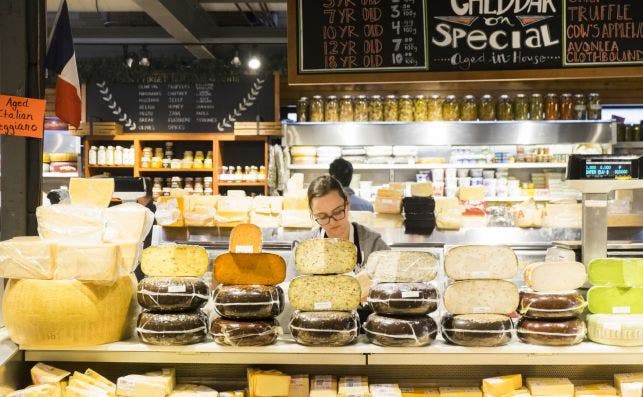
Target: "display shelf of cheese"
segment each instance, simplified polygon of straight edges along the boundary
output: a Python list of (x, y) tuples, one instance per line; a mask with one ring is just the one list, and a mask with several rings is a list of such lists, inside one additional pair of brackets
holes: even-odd
[(218, 186), (228, 187), (241, 186), (257, 186), (261, 187), (265, 186), (268, 182), (220, 182), (219, 181)]
[(88, 168), (91, 169), (132, 169), (135, 167), (132, 165), (89, 165)]
[[(566, 163), (491, 163), (479, 164), (475, 163), (467, 164), (458, 164), (435, 163), (431, 164), (353, 164), (354, 170), (418, 170), (455, 168), (456, 169), (476, 169), (480, 168), (485, 169), (566, 169)], [(292, 170), (328, 170), (328, 164), (316, 164), (306, 165), (290, 164), (289, 167)]]

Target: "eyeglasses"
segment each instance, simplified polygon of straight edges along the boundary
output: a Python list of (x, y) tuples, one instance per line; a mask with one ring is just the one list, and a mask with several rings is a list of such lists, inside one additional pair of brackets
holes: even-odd
[(315, 222), (322, 226), (329, 224), (331, 220), (339, 221), (344, 219), (346, 215), (346, 202), (340, 207), (338, 207), (332, 211), (331, 215), (324, 214), (320, 216), (313, 218)]

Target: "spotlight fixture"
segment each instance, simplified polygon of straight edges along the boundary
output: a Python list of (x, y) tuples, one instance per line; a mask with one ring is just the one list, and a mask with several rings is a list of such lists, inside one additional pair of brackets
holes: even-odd
[(149, 52), (147, 48), (147, 45), (143, 45), (141, 50), (140, 53), (140, 58), (139, 63), (138, 61), (139, 66), (146, 67), (150, 67)]
[(257, 53), (257, 46), (255, 45), (254, 44), (251, 55), (248, 61), (247, 65), (250, 70), (255, 71), (261, 68), (261, 61), (258, 56)]
[(124, 44), (123, 49), (123, 60), (124, 64), (127, 68), (131, 68), (134, 62), (134, 56), (133, 58), (134, 53), (128, 52), (128, 46)]
[(235, 67), (240, 67), (242, 63), (239, 56), (239, 52), (238, 47), (235, 46), (235, 53), (230, 63)]

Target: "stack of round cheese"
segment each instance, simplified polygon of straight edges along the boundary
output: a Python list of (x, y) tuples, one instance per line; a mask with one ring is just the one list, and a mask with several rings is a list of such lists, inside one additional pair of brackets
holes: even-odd
[(436, 227), (435, 212), (435, 202), (432, 196), (427, 196), (425, 197), (405, 197), (402, 201), (402, 205), (404, 212), (404, 219), (405, 233), (414, 234), (430, 235)]
[(289, 302), (295, 311), (292, 315), (290, 323), (291, 334), (298, 344), (313, 346), (344, 346), (352, 343), (357, 339), (359, 328), (359, 319), (355, 310), (360, 306), (361, 290), (360, 285), (353, 275), (342, 274), (353, 271), (357, 261), (357, 251), (355, 245), (349, 241), (337, 239), (314, 239), (300, 242), (295, 249), (295, 264), (299, 273), (304, 274), (291, 281), (288, 291)]
[(446, 275), (455, 282), (446, 288), (444, 296), (445, 309), (449, 312), (442, 319), (442, 335), (447, 342), (464, 346), (497, 346), (506, 344), (511, 340), (513, 325), (509, 314), (515, 311), (518, 305), (518, 289), (513, 283), (506, 280), (513, 278), (517, 272), (517, 257), (510, 247), (502, 246), (472, 246), (455, 247), (447, 253), (444, 264)]
[(368, 295), (368, 303), (374, 313), (370, 315), (364, 325), (364, 329), (370, 342), (382, 346), (427, 346), (435, 340), (437, 333), (437, 324), (428, 314), (436, 310), (438, 305), (438, 293), (436, 287), (428, 283), (435, 279), (437, 272), (438, 259), (432, 254), (425, 252), (401, 251), (378, 251), (370, 255), (366, 267), (366, 271), (375, 283), (371, 288)]
[(198, 343), (204, 341), (207, 335), (207, 317), (200, 309), (209, 299), (209, 286), (200, 278), (207, 270), (209, 261), (207, 252), (203, 247), (183, 245), (153, 246), (144, 250), (141, 263), (142, 271), (147, 277), (139, 282), (137, 293), (138, 302), (145, 310), (138, 316), (137, 333), (142, 342), (157, 345), (184, 345)]
[(585, 323), (579, 318), (586, 306), (584, 299), (575, 289), (582, 287), (586, 280), (585, 266), (581, 263), (565, 261), (557, 262), (540, 262), (529, 265), (525, 271), (525, 281), (530, 290), (521, 291), (520, 300), (520, 312), (523, 316), (516, 325), (518, 338), (524, 343), (553, 346), (568, 346), (580, 343), (585, 338), (586, 330)]
[(588, 338), (595, 342), (609, 345), (624, 346), (643, 346), (643, 258), (610, 258), (608, 259), (595, 259), (588, 264), (589, 281), (594, 285), (588, 292), (589, 309), (593, 314), (587, 316)]

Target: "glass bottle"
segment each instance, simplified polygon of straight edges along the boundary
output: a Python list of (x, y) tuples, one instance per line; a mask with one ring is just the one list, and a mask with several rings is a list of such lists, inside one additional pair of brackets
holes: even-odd
[(572, 95), (568, 93), (563, 93), (560, 97), (560, 120), (574, 120), (575, 118), (574, 105), (574, 101)]
[(319, 95), (315, 95), (312, 99), (310, 106), (309, 116), (311, 122), (324, 122), (324, 101), (323, 97)]
[(602, 120), (602, 107), (600, 99), (600, 95), (597, 93), (591, 93), (588, 95), (587, 108), (587, 118), (590, 120)]
[(531, 120), (543, 120), (544, 108), (544, 104), (543, 100), (542, 95), (538, 93), (531, 94), (530, 105), (530, 110), (529, 112)]
[(414, 120), (422, 122), (424, 121), (428, 121), (428, 103), (426, 97), (423, 95), (417, 95), (414, 100), (413, 112), (414, 114)]
[(458, 121), (460, 117), (460, 104), (455, 95), (448, 95), (444, 100), (442, 104), (442, 120), (447, 121)]
[(520, 93), (515, 95), (514, 102), (514, 120), (529, 120), (529, 102), (527, 98), (524, 94)]
[(369, 101), (369, 106), (368, 117), (369, 121), (384, 121), (384, 107), (382, 97), (379, 95), (372, 95)]
[(103, 145), (99, 146), (97, 153), (97, 165), (106, 165), (106, 150), (105, 146), (101, 146)]
[(478, 119), (478, 108), (475, 96), (471, 95), (466, 95), (463, 99), (461, 111), (461, 117), (460, 117), (462, 121), (474, 121)]
[(298, 102), (297, 109), (297, 121), (300, 122), (305, 122), (309, 121), (308, 111), (309, 105), (309, 101), (307, 97), (301, 97)]
[(384, 102), (384, 121), (398, 121), (399, 116), (398, 101), (396, 95), (388, 95)]
[(573, 98), (574, 120), (583, 120), (587, 119), (587, 107), (584, 94), (575, 94)]
[(97, 165), (97, 154), (98, 150), (96, 146), (91, 146), (88, 155), (88, 161), (89, 165)]
[(118, 166), (124, 165), (123, 164), (123, 147), (121, 146), (117, 146), (115, 147), (114, 156), (114, 164)]
[(514, 116), (513, 111), (513, 105), (511, 99), (508, 95), (501, 95), (498, 100), (497, 105), (496, 116), (498, 120), (513, 120)]
[(342, 97), (339, 103), (339, 121), (344, 122), (350, 122), (354, 121), (354, 117), (353, 102), (352, 96), (346, 95)]
[(335, 122), (339, 121), (339, 104), (338, 100), (336, 96), (332, 95), (327, 97), (325, 101), (324, 108), (324, 121), (329, 122)]
[(496, 104), (491, 95), (486, 94), (481, 97), (479, 104), (478, 112), (478, 116), (481, 121), (492, 121), (496, 118), (495, 114), (495, 110)]
[(399, 121), (410, 122), (414, 121), (413, 106), (414, 108), (413, 100), (410, 95), (402, 95), (398, 102), (398, 117)]
[(113, 145), (112, 147), (111, 145), (107, 147), (105, 159), (105, 164), (108, 165), (114, 165), (114, 153), (115, 149)]
[(354, 121), (359, 122), (363, 122), (368, 121), (369, 117), (369, 105), (367, 97), (364, 95), (359, 95), (356, 99), (354, 103)]
[(545, 120), (558, 120), (560, 116), (559, 102), (558, 97), (555, 93), (548, 93), (545, 98), (544, 106), (545, 114)]
[(442, 98), (438, 95), (433, 95), (428, 99), (427, 110), (427, 117), (429, 121), (438, 121), (442, 120), (442, 108), (443, 102)]

